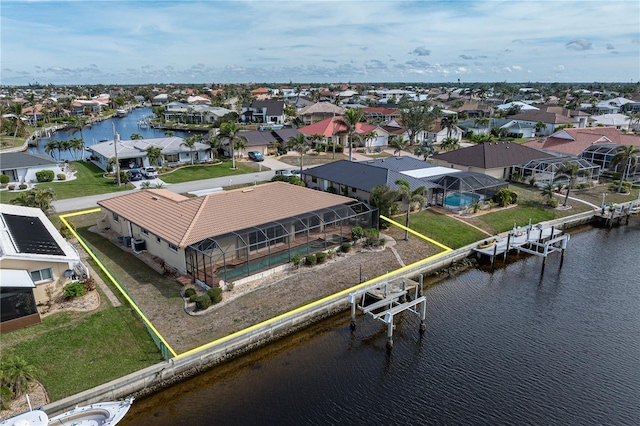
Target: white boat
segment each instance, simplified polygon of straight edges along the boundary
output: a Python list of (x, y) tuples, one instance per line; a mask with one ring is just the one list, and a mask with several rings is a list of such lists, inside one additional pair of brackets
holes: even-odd
[(50, 418), (42, 409), (33, 409), (0, 422), (0, 426), (52, 426), (56, 425), (61, 426), (84, 426), (115, 425), (122, 420), (130, 408), (134, 400), (133, 396), (124, 400), (99, 403), (79, 407)]

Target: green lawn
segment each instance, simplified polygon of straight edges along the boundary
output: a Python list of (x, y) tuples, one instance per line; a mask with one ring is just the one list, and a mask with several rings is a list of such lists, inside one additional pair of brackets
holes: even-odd
[[(488, 236), (470, 226), (465, 226), (465, 224), (455, 219), (429, 210), (426, 210), (419, 213), (412, 214), (410, 218), (410, 228), (451, 248), (456, 249), (480, 240)], [(402, 217), (396, 217), (395, 219), (401, 223), (405, 223)]]
[[(257, 171), (259, 166), (254, 163), (245, 163), (236, 161), (236, 170), (231, 169), (232, 164), (231, 160), (225, 160), (221, 163), (212, 165), (202, 165), (184, 166), (167, 173), (163, 173), (159, 176), (161, 180), (169, 184), (180, 183), (198, 180), (245, 174)], [(263, 171), (268, 169), (263, 167)]]

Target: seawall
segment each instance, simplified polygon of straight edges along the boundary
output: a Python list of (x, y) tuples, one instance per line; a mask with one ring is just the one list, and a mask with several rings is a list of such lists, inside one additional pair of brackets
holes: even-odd
[[(149, 395), (211, 368), (218, 364), (305, 328), (314, 323), (348, 309), (347, 295), (350, 290), (345, 290), (267, 321), (178, 356), (167, 361), (153, 365), (99, 386), (46, 405), (43, 409), (51, 416), (71, 409), (78, 405), (85, 405), (102, 401), (122, 399), (132, 394), (137, 397)], [(475, 243), (444, 254), (429, 261), (410, 268), (405, 268), (394, 276), (386, 276), (389, 280), (402, 276), (416, 276), (420, 274), (429, 274), (449, 267), (454, 263), (470, 256), (478, 243)], [(590, 223), (594, 218), (594, 212), (586, 212), (580, 214), (544, 223), (545, 227), (554, 226), (559, 229), (566, 229)], [(387, 278), (380, 278), (376, 280), (383, 281)], [(368, 282), (370, 286), (375, 280)]]

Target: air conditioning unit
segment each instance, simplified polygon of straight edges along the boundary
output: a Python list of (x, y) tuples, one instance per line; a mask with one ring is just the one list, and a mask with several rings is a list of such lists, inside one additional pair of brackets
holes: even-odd
[(135, 252), (141, 252), (145, 250), (146, 250), (146, 241), (142, 239), (134, 239), (132, 242), (132, 247)]

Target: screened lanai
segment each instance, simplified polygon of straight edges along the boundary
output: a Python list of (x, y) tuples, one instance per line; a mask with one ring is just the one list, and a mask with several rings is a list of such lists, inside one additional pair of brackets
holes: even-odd
[(565, 185), (569, 183), (569, 175), (559, 172), (566, 162), (578, 165), (579, 172), (576, 178), (576, 183), (598, 181), (600, 173), (600, 166), (591, 163), (583, 158), (568, 156), (532, 160), (512, 167), (512, 174), (518, 174), (528, 182), (532, 177), (535, 178), (536, 185), (541, 187), (551, 183), (555, 186), (560, 185)]
[(623, 172), (626, 177), (625, 179), (634, 182), (640, 182), (640, 161), (637, 161), (635, 167), (631, 167), (632, 163), (628, 164), (627, 165), (628, 170), (626, 170), (624, 165), (619, 164), (613, 167), (611, 163), (613, 157), (624, 149), (621, 145), (607, 144), (603, 144), (599, 145), (593, 145), (584, 150), (579, 156), (593, 164), (600, 166), (602, 170), (608, 169), (617, 172)]
[(351, 203), (338, 205), (239, 230), (208, 238), (186, 248), (185, 255), (187, 271), (198, 280), (210, 286), (219, 285), (221, 280), (229, 282), (287, 263), (297, 254), (303, 257), (308, 254), (324, 250), (351, 239), (352, 228), (356, 226), (367, 228), (377, 227), (378, 216), (377, 210), (362, 202), (356, 201)]
[(432, 204), (439, 205), (451, 210), (461, 210), (477, 201), (485, 201), (491, 199), (499, 189), (509, 186), (507, 182), (495, 178), (482, 173), (474, 172), (459, 172), (434, 178), (430, 180), (440, 186), (440, 188), (434, 188)]

